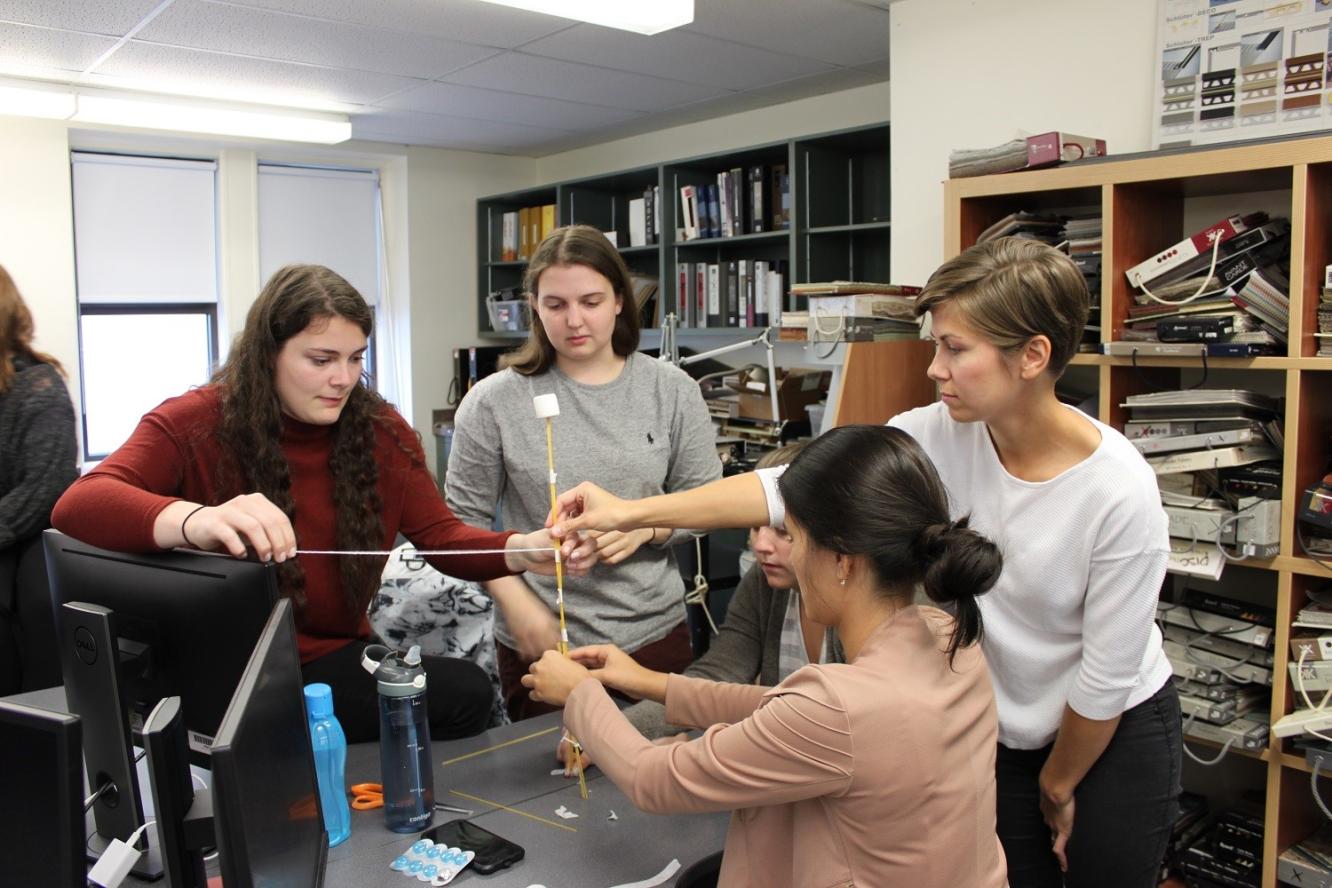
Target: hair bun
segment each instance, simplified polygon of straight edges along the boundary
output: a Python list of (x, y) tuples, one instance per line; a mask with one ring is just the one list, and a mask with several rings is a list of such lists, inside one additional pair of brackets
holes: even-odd
[(969, 528), (967, 517), (958, 521), (931, 525), (921, 532), (917, 545), (923, 550), (930, 547), (923, 563), (924, 584), (927, 595), (936, 602), (954, 602), (961, 598), (972, 598), (985, 592), (995, 583), (1002, 566), (1002, 557), (994, 543)]
[(923, 565), (927, 566), (941, 557), (947, 549), (949, 538), (958, 527), (958, 523), (949, 521), (925, 526), (918, 535), (914, 545), (918, 558)]

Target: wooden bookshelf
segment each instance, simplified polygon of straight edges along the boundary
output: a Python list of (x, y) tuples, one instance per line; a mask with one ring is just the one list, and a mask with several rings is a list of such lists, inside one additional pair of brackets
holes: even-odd
[[(622, 246), (621, 252), (633, 273), (658, 279), (662, 312), (678, 309), (677, 268), (684, 262), (723, 263), (732, 260), (784, 261), (788, 270), (787, 284), (832, 279), (889, 281), (889, 129), (886, 123), (697, 156), (483, 198), (477, 201), (478, 235), (477, 334), (488, 339), (516, 339), (523, 334), (493, 332), (484, 305), (491, 291), (520, 285), (527, 263), (501, 260), (502, 214), (533, 205), (555, 204), (557, 225), (580, 223), (615, 232), (621, 245), (629, 244), (628, 202), (655, 184), (661, 196), (657, 242), (642, 246)], [(785, 165), (789, 178), (789, 225), (784, 228), (717, 238), (679, 239), (676, 231), (682, 227), (680, 187), (716, 183), (719, 171)], [(678, 335), (716, 338), (753, 336), (749, 327), (682, 328)]]
[[(1231, 387), (1238, 373), (1261, 390), (1281, 392), (1286, 400), (1280, 555), (1267, 561), (1244, 562), (1263, 590), (1270, 584), (1277, 615), (1272, 721), (1293, 710), (1295, 693), (1288, 678), (1290, 624), (1312, 590), (1327, 582), (1332, 573), (1301, 552), (1295, 538), (1299, 494), (1324, 474), (1332, 430), (1332, 358), (1316, 358), (1316, 309), (1325, 266), (1332, 262), (1332, 137), (1312, 138), (1083, 164), (1054, 169), (953, 180), (945, 184), (945, 254), (951, 257), (972, 244), (985, 227), (1017, 209), (1071, 212), (1100, 208), (1103, 228), (1101, 326), (1104, 341), (1119, 339), (1132, 298), (1124, 270), (1226, 214), (1261, 209), (1289, 216), (1291, 223), (1290, 341), (1285, 355), (1247, 359), (1215, 359), (1208, 361), (1209, 387)], [(1309, 792), (1309, 767), (1289, 742), (1271, 738), (1259, 757), (1266, 770), (1266, 815), (1262, 885), (1275, 888), (1278, 855), (1314, 831), (1323, 820)], [(1080, 353), (1071, 364), (1095, 375), (1101, 421), (1121, 427), (1123, 397), (1151, 386), (1173, 387), (1186, 377), (1195, 381), (1203, 363), (1194, 358), (1120, 358)]]

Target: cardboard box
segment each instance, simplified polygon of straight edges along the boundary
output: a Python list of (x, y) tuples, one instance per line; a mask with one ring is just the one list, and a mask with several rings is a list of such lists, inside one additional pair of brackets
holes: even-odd
[(1027, 169), (1106, 155), (1106, 145), (1104, 140), (1055, 131), (1027, 137)]
[[(778, 371), (778, 383), (777, 400), (780, 420), (798, 420), (806, 418), (805, 406), (821, 401), (826, 394), (830, 379), (830, 371), (805, 368), (793, 368), (787, 372)], [(739, 417), (752, 419), (771, 420), (771, 403), (767, 389), (767, 371), (753, 371), (741, 375), (739, 382), (732, 386), (738, 391)]]

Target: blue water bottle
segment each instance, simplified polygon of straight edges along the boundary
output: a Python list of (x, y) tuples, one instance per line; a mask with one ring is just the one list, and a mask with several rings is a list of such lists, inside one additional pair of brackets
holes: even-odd
[(313, 683), (305, 686), (304, 693), (310, 734), (313, 748), (321, 806), (330, 847), (340, 844), (349, 837), (351, 830), (351, 816), (345, 788), (345, 767), (347, 748), (344, 732), (334, 714), (330, 686), (324, 683)]
[(379, 697), (381, 778), (387, 829), (401, 833), (417, 832), (428, 826), (433, 818), (434, 798), (425, 673), (421, 663), (420, 646), (412, 646), (405, 656), (377, 644), (365, 649), (363, 665), (376, 678)]

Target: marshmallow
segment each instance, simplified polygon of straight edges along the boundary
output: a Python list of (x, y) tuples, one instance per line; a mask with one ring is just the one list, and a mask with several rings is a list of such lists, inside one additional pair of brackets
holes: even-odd
[(544, 419), (558, 416), (560, 413), (557, 394), (552, 393), (535, 396), (533, 400), (536, 417)]

